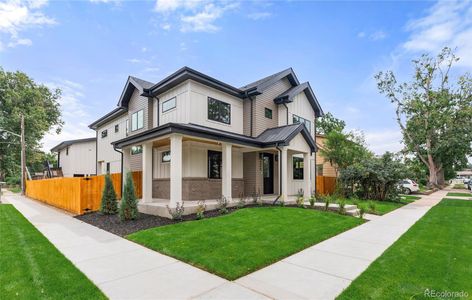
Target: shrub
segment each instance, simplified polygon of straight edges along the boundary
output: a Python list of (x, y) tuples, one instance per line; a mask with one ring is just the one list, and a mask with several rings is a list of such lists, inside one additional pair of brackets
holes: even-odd
[(104, 188), (102, 194), (100, 210), (101, 213), (110, 215), (118, 213), (117, 197), (114, 188), (111, 178), (109, 174), (108, 173), (105, 177), (105, 183)]
[(218, 200), (217, 198), (217, 205), (218, 209), (221, 214), (226, 214), (228, 212), (227, 208), (228, 202), (225, 196), (222, 195)]
[(313, 194), (309, 199), (310, 207), (312, 207), (313, 209), (315, 202), (316, 198), (315, 197)]
[(243, 208), (246, 204), (246, 200), (244, 194), (245, 193), (240, 193), (240, 195), (239, 199), (237, 203), (237, 207), (239, 208)]
[(332, 196), (331, 198), (331, 196), (327, 196), (324, 198), (325, 208), (326, 212), (329, 208), (329, 205), (331, 201)]
[(345, 211), (346, 200), (342, 198), (338, 200), (339, 209), (339, 213), (344, 215)]
[(176, 203), (176, 207), (172, 209), (167, 204), (167, 209), (173, 220), (176, 220), (181, 221), (183, 216), (184, 210), (184, 202), (182, 201), (183, 202), (178, 202)]
[(204, 200), (201, 200), (197, 202), (196, 217), (199, 220), (205, 218), (204, 213), (206, 209), (206, 205)]
[(304, 207), (304, 197), (302, 196), (298, 196), (296, 202), (297, 206), (301, 208)]
[(366, 212), (366, 208), (364, 204), (362, 204), (358, 206), (359, 212), (359, 216), (362, 220), (363, 219)]
[(373, 201), (369, 201), (368, 203), (369, 211), (373, 213), (377, 212), (376, 211), (376, 203)]
[(465, 189), (465, 185), (463, 184), (455, 184), (453, 187), (453, 189)]
[(125, 181), (124, 188), (119, 211), (119, 215), (121, 220), (132, 220), (136, 219), (138, 212), (137, 206), (137, 202), (132, 175), (129, 171), (126, 175), (126, 179)]
[(7, 177), (6, 176), (5, 181), (8, 186), (11, 186), (20, 185), (21, 181), (20, 177), (18, 176), (14, 176), (10, 177)]

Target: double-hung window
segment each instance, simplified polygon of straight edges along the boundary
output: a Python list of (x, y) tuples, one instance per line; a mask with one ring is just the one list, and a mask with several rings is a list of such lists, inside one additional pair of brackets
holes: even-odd
[(226, 124), (230, 124), (231, 122), (231, 105), (222, 101), (209, 97), (208, 98), (208, 119)]
[(131, 131), (135, 131), (143, 128), (144, 126), (144, 113), (143, 109), (132, 114), (131, 119)]
[(308, 120), (304, 118), (298, 116), (294, 114), (292, 119), (294, 124), (300, 123), (304, 124), (308, 131), (311, 132), (311, 122)]
[(222, 161), (222, 152), (208, 150), (208, 178), (215, 179), (221, 179)]
[(103, 138), (107, 137), (107, 133), (108, 131), (107, 130), (103, 130), (101, 133), (101, 137)]

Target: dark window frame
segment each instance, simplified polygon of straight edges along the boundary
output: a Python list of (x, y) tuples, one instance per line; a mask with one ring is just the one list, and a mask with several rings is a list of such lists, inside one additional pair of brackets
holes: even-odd
[[(137, 111), (133, 113), (132, 112), (131, 119), (131, 131), (133, 132), (141, 129), (144, 128), (144, 109), (142, 109)], [(133, 118), (136, 114), (136, 128), (133, 129)], [(142, 124), (139, 124), (139, 113), (141, 113), (142, 111)]]
[(115, 127), (114, 131), (115, 129), (115, 133), (119, 132), (119, 124), (116, 124)]
[[(231, 104), (211, 97), (207, 97), (207, 116), (208, 120), (209, 120), (221, 123), (228, 125), (231, 125)], [(216, 105), (216, 111), (214, 112), (210, 112), (210, 107), (211, 103), (209, 102), (215, 102), (212, 104)], [(224, 111), (228, 113), (227, 117), (223, 116)]]
[(272, 109), (265, 107), (265, 117), (269, 119), (272, 119), (273, 117), (273, 113)]
[[(222, 152), (220, 151), (208, 150), (207, 157), (207, 162), (208, 170), (207, 175), (209, 179), (221, 179), (222, 167)], [(216, 161), (218, 172), (214, 174), (215, 169), (211, 167), (212, 160), (214, 160), (214, 159), (218, 160)]]
[(101, 138), (104, 138), (108, 136), (108, 130), (106, 129), (102, 131), (101, 134)]
[(294, 114), (292, 114), (292, 123), (295, 124), (301, 123), (304, 124), (308, 131), (309, 132), (311, 133), (311, 121), (309, 120)]
[(142, 145), (135, 145), (137, 146), (132, 146), (130, 152), (131, 150), (131, 155), (137, 155), (142, 153), (143, 149), (142, 150)]
[(299, 157), (293, 156), (292, 159), (292, 176), (293, 180), (303, 180), (304, 178), (304, 161), (303, 157)]
[[(163, 102), (162, 103), (162, 113), (164, 113), (176, 108), (176, 97), (173, 97)], [(164, 110), (164, 105), (170, 101), (174, 100), (172, 101), (174, 101), (174, 105), (172, 107), (165, 109)]]
[(69, 154), (69, 147), (66, 147), (66, 156), (70, 155)]

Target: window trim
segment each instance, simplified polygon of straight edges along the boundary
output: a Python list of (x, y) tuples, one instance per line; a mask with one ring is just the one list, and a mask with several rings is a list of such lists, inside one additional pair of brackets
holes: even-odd
[(166, 153), (169, 153), (169, 157), (171, 155), (171, 151), (169, 150), (165, 150), (167, 151), (162, 151), (161, 154), (161, 163), (162, 163), (166, 164), (171, 162), (171, 158), (170, 157), (168, 161), (164, 161), (164, 157)]
[[(133, 113), (132, 112), (131, 119), (131, 132), (133, 132), (144, 128), (144, 109), (142, 109), (137, 111)], [(137, 128), (133, 129), (133, 118), (136, 114), (136, 127)], [(139, 113), (142, 113), (142, 123), (140, 127), (139, 120)]]
[[(210, 121), (221, 123), (227, 125), (231, 125), (231, 104), (211, 97), (207, 97), (207, 119)], [(214, 119), (210, 118), (210, 111), (209, 109), (210, 105), (210, 101), (215, 101), (219, 104), (227, 105), (229, 106), (228, 117), (228, 122), (223, 121), (220, 114), (221, 111), (219, 107), (218, 110), (218, 118)]]
[[(163, 102), (162, 102), (161, 106), (162, 104), (162, 113), (163, 113), (167, 112), (176, 108), (177, 100), (176, 102), (176, 98), (175, 96), (171, 98)], [(171, 101), (174, 100), (174, 104), (173, 106), (169, 108), (164, 110), (164, 104), (165, 104), (170, 101)]]
[[(137, 146), (132, 146), (130, 150), (130, 154), (133, 155), (137, 155), (142, 153), (143, 151), (142, 145), (135, 145)], [(141, 150), (137, 150), (133, 151), (133, 147), (135, 149), (139, 149)]]
[[(265, 118), (272, 119), (273, 119), (273, 110), (269, 108), (265, 107), (265, 115), (264, 113), (265, 117)], [(270, 113), (270, 117), (269, 118), (268, 113)]]
[(116, 124), (114, 128), (115, 128), (115, 131), (113, 132), (118, 133), (119, 131), (119, 124)]
[[(222, 153), (221, 151), (209, 150), (207, 152), (207, 178), (210, 179), (223, 179), (221, 178), (222, 168)], [(219, 155), (220, 159), (219, 164), (219, 177), (213, 177), (211, 176), (210, 159), (210, 155)]]
[(108, 130), (106, 129), (102, 131), (101, 134), (101, 138), (106, 138), (108, 135)]
[[(303, 157), (292, 156), (292, 179), (295, 180), (304, 180), (304, 161)], [(303, 167), (299, 168), (301, 167), (296, 168), (296, 159), (298, 162), (303, 164)], [(296, 169), (299, 170), (301, 169), (301, 173), (300, 175), (298, 170), (298, 172), (295, 172)], [(296, 179), (295, 177), (296, 173), (298, 175)]]

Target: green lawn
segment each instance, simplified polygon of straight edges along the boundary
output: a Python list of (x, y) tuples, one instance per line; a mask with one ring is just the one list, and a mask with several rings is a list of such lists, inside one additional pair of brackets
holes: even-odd
[(447, 193), (447, 196), (465, 197), (472, 197), (472, 193), (460, 193), (454, 192), (451, 192)]
[(233, 280), (268, 265), (319, 242), (362, 223), (360, 219), (336, 214), (308, 209), (283, 207), (262, 207), (260, 208), (244, 208), (228, 215), (219, 217), (187, 222), (144, 230), (131, 234), (127, 238), (155, 250), (186, 262), (228, 279)]
[(423, 295), (426, 289), (438, 291), (465, 292), (471, 297), (472, 291), (472, 202), (462, 200), (444, 199), (434, 207), (387, 250), (338, 297), (338, 299), (428, 299)]
[(83, 274), (77, 269), (34, 227), (11, 205), (1, 204), (0, 210), (0, 299), (106, 299), (99, 289)]
[[(369, 200), (355, 199), (357, 200), (349, 199), (345, 199), (347, 204), (364, 204), (368, 210), (367, 212), (372, 214), (383, 215), (400, 207), (421, 198), (418, 196), (404, 195), (400, 201), (400, 202), (383, 201)], [(372, 211), (369, 207), (369, 202), (375, 203), (375, 211)]]

